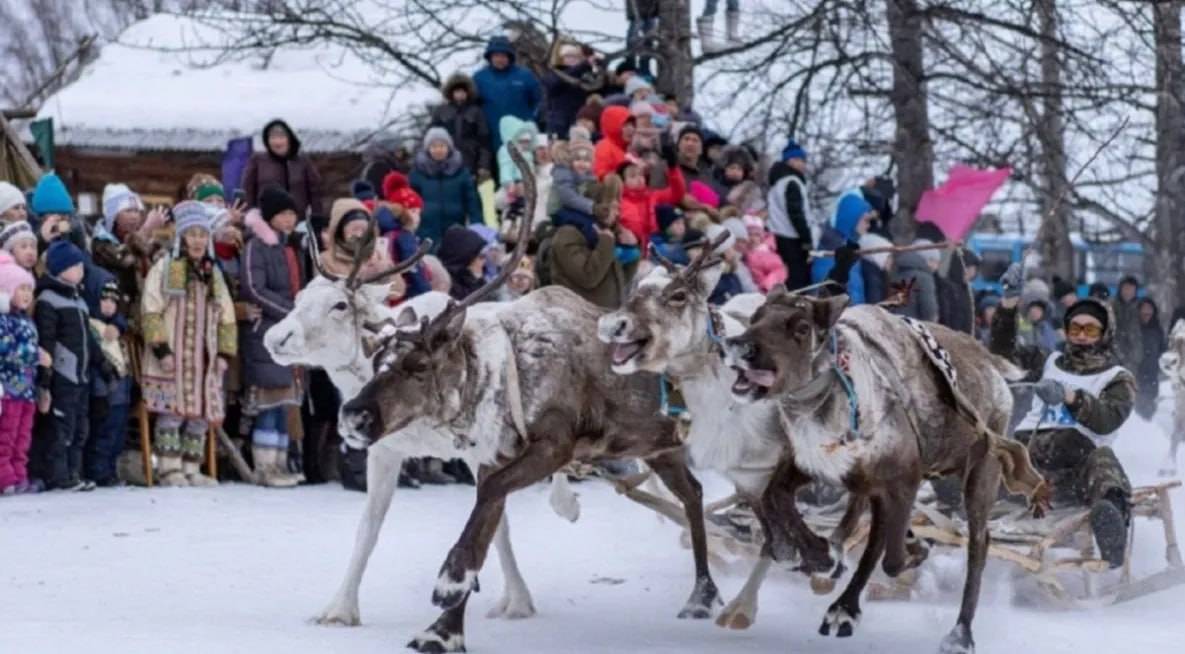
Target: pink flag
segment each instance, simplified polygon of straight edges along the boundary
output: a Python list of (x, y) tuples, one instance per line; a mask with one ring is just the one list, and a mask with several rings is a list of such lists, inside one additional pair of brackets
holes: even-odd
[(950, 170), (947, 181), (939, 187), (924, 192), (917, 208), (916, 217), (919, 222), (931, 222), (938, 226), (949, 239), (959, 241), (964, 239), (975, 223), (980, 213), (996, 191), (1011, 174), (1012, 169), (1008, 167), (990, 170), (979, 170), (965, 165), (957, 165)]

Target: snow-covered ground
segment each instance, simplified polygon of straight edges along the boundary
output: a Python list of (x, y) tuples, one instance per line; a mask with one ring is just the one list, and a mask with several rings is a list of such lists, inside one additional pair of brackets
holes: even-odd
[[(330, 486), (273, 491), (238, 485), (209, 489), (123, 489), (0, 499), (0, 652), (118, 654), (377, 652), (401, 651), (406, 641), (438, 615), (428, 602), (436, 572), (471, 507), (472, 490), (458, 486), (399, 492), (362, 588), (362, 628), (326, 628), (307, 622), (327, 604), (344, 571), (364, 496)], [(691, 554), (679, 546), (677, 529), (598, 482), (578, 485), (584, 511), (578, 523), (568, 524), (551, 513), (543, 485), (518, 494), (509, 502), (514, 542), (540, 614), (527, 621), (486, 620), (483, 615), (500, 593), (501, 577), (493, 556), (481, 579), (484, 591), (470, 604), (467, 643), (470, 652), (620, 653), (625, 652), (867, 652), (901, 654), (933, 651), (957, 614), (956, 596), (906, 603), (865, 603), (865, 616), (853, 638), (840, 640), (818, 637), (816, 629), (830, 598), (813, 596), (800, 579), (786, 572), (773, 575), (764, 592), (756, 626), (745, 632), (726, 631), (709, 622), (683, 622), (674, 617), (691, 588)], [(993, 564), (975, 627), (980, 653), (1180, 652), (1185, 639), (1185, 587), (1102, 609), (1070, 612), (1014, 608), (1006, 568)], [(1160, 429), (1134, 421), (1126, 427), (1118, 448), (1137, 484), (1151, 482), (1166, 449)], [(1142, 523), (1136, 542), (1141, 567), (1163, 565), (1163, 542), (1159, 533)], [(743, 583), (743, 568), (715, 573), (724, 594), (730, 599)], [(1185, 493), (1175, 493), (1178, 516), (1185, 510)], [(710, 497), (723, 492), (723, 485), (709, 481)]]

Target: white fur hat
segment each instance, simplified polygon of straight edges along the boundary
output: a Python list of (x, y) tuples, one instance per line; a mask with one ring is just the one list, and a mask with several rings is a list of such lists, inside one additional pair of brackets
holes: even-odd
[[(859, 241), (860, 250), (889, 247), (893, 244), (887, 239), (872, 232), (862, 235)], [(864, 258), (873, 262), (876, 266), (882, 270), (886, 270), (891, 256), (890, 252), (882, 252), (868, 255), (860, 255)]]

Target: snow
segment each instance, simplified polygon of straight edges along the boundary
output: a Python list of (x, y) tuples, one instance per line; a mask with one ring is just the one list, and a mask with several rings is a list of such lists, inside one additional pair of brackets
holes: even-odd
[[(0, 594), (0, 651), (120, 653), (395, 652), (438, 615), (428, 601), (439, 565), (466, 518), (473, 499), (472, 489), (454, 486), (398, 492), (362, 589), (362, 628), (316, 627), (307, 621), (327, 604), (344, 571), (364, 496), (329, 486), (274, 490), (237, 485), (208, 489), (101, 489), (89, 494), (48, 494), (0, 499), (0, 580), (6, 591)], [(501, 576), (493, 562), (482, 572), (482, 591), (469, 606), (468, 650), (484, 654), (559, 651), (583, 654), (633, 652), (843, 652), (887, 654), (931, 652), (956, 619), (958, 601), (955, 592), (909, 603), (864, 602), (864, 616), (853, 638), (840, 641), (817, 636), (816, 630), (831, 598), (812, 595), (798, 575), (776, 570), (764, 590), (756, 625), (748, 631), (727, 631), (709, 622), (685, 622), (674, 619), (692, 585), (690, 553), (678, 544), (678, 530), (597, 481), (578, 485), (583, 508), (579, 523), (569, 524), (552, 514), (544, 485), (521, 492), (509, 501), (513, 540), (540, 614), (527, 621), (486, 620), (483, 616), (500, 594)], [(1180, 616), (1185, 587), (1100, 609), (1067, 613), (1013, 607), (1007, 566), (991, 564), (974, 629), (980, 652), (1176, 652), (1185, 635)], [(1133, 419), (1119, 440), (1118, 449), (1136, 484), (1153, 482), (1167, 444), (1159, 428)], [(1140, 520), (1136, 545), (1140, 566), (1160, 566), (1164, 559), (1159, 528)], [(741, 588), (747, 564), (714, 571), (726, 601)], [(932, 565), (958, 577), (963, 554), (937, 557)], [(707, 479), (709, 498), (726, 492), (720, 480)], [(1173, 496), (1179, 513), (1185, 505), (1185, 492)]]
[(358, 139), (409, 113), (411, 108), (436, 99), (438, 92), (425, 84), (392, 86), (380, 79), (376, 69), (342, 47), (321, 45), (315, 48), (291, 46), (277, 49), (265, 64), (261, 56), (221, 62), (212, 47), (226, 38), (196, 19), (162, 13), (134, 24), (122, 33), (117, 41), (104, 45), (98, 59), (86, 68), (80, 79), (45, 101), (37, 117), (52, 117), (59, 132), (59, 144), (73, 144), (71, 132), (98, 140), (97, 131), (165, 133), (160, 138), (214, 143), (219, 150), (231, 136), (256, 135), (267, 121), (281, 115), (298, 131), (335, 133), (344, 139)]

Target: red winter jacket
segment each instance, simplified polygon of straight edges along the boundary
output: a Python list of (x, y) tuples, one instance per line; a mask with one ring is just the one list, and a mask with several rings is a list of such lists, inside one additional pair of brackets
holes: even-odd
[(607, 175), (616, 171), (619, 166), (625, 161), (627, 144), (625, 143), (622, 131), (630, 117), (628, 108), (616, 106), (605, 107), (600, 118), (600, 127), (603, 138), (595, 145), (594, 160), (594, 173), (598, 179), (602, 179)]
[(668, 168), (668, 186), (660, 189), (647, 188), (623, 188), (620, 206), (620, 224), (634, 234), (638, 240), (642, 252), (646, 253), (650, 236), (658, 232), (656, 213), (656, 206), (660, 204), (676, 204), (683, 198), (685, 191), (684, 179), (677, 166)]

